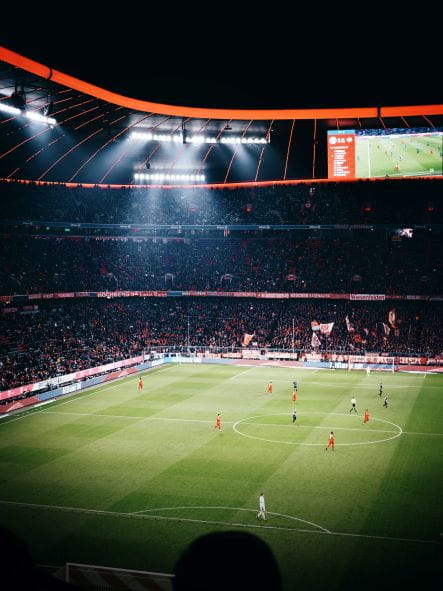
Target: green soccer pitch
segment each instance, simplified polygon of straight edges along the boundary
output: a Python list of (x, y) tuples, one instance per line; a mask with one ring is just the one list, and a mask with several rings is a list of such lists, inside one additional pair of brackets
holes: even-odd
[[(0, 521), (28, 543), (36, 563), (57, 566), (72, 562), (171, 573), (181, 552), (195, 537), (214, 531), (241, 530), (256, 534), (270, 546), (279, 564), (286, 589), (363, 589), (428, 588), (436, 580), (441, 548), (439, 540), (443, 527), (442, 480), (443, 440), (443, 376), (432, 375), (352, 371), (185, 364), (170, 364), (145, 373), (143, 392), (137, 392), (137, 375), (22, 413), (3, 418), (0, 423)], [(263, 490), (266, 499), (267, 521), (257, 520), (258, 497)], [(292, 380), (298, 381), (297, 422), (292, 424)], [(383, 408), (383, 398), (378, 395), (380, 380), (389, 399), (389, 408)], [(331, 429), (335, 432), (335, 451), (325, 449)], [(217, 412), (222, 414), (222, 432), (213, 429)], [(358, 415), (349, 412), (353, 395), (357, 400)], [(369, 408), (370, 421), (363, 425), (363, 411)], [(265, 393), (268, 381), (273, 380), (273, 395)], [(220, 570), (229, 568), (220, 556)]]
[(381, 177), (397, 177), (442, 175), (443, 160), (442, 155), (442, 135), (435, 134), (431, 136), (407, 136), (403, 137), (395, 136), (359, 136), (356, 145), (356, 178)]

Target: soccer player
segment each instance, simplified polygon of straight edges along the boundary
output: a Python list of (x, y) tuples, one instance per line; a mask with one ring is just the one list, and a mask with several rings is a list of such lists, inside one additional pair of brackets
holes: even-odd
[(350, 412), (354, 411), (357, 415), (358, 414), (356, 408), (356, 400), (354, 396), (351, 400), (351, 405), (352, 403), (351, 409), (348, 411)]
[(297, 391), (295, 388), (292, 393), (292, 402), (295, 404), (297, 400)]
[(220, 433), (221, 431), (221, 417), (220, 413), (218, 413), (215, 424), (214, 428), (219, 430)]
[(326, 452), (330, 446), (332, 447), (332, 451), (334, 451), (335, 440), (334, 436), (334, 432), (332, 431), (331, 430), (328, 442), (328, 444), (326, 447)]
[(383, 391), (383, 387), (382, 383), (380, 383), (379, 390), (379, 395), (381, 398)]
[(262, 492), (259, 497), (259, 513), (257, 514), (257, 518), (262, 517), (265, 521), (266, 519), (266, 515), (265, 502), (264, 493)]
[(388, 408), (388, 399), (387, 394), (384, 398), (384, 400), (383, 407)]
[(141, 391), (143, 387), (143, 383), (142, 378), (140, 375), (138, 382), (138, 391)]
[(371, 371), (369, 366), (366, 367), (366, 373), (368, 377), (370, 375), (370, 371)]
[(293, 389), (296, 390), (297, 390), (297, 382), (295, 381), (293, 381)]
[(267, 393), (272, 394), (273, 390), (272, 382), (269, 382), (267, 388)]
[(364, 413), (364, 415), (363, 424), (367, 423), (369, 420), (369, 416), (368, 409), (366, 409)]
[(294, 408), (292, 412), (292, 421), (293, 425), (295, 423), (297, 418), (296, 409)]

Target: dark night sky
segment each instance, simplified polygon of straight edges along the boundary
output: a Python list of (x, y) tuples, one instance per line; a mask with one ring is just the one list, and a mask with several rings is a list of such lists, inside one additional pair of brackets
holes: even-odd
[(291, 32), (248, 30), (236, 27), (233, 21), (221, 27), (195, 30), (188, 25), (168, 27), (165, 23), (146, 27), (117, 27), (117, 14), (110, 25), (104, 22), (101, 27), (74, 26), (70, 28), (52, 26), (52, 21), (34, 28), (12, 28), (1, 35), (1, 44), (31, 58), (102, 87), (130, 96), (156, 102), (196, 106), (244, 108), (291, 108), (400, 105), (442, 103), (436, 66), (439, 50), (432, 36), (425, 33), (366, 28), (340, 29), (333, 25), (311, 29), (300, 25)]

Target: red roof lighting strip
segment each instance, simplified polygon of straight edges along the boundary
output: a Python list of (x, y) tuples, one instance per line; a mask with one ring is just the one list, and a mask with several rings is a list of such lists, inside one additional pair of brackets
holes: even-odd
[(443, 104), (417, 106), (397, 107), (381, 107), (379, 111), (377, 107), (347, 108), (315, 109), (216, 109), (188, 107), (155, 103), (131, 98), (106, 90), (54, 69), (0, 46), (0, 60), (48, 80), (116, 105), (144, 112), (149, 112), (178, 117), (243, 120), (268, 120), (313, 119), (376, 118), (380, 115), (384, 117), (422, 115), (443, 115)]

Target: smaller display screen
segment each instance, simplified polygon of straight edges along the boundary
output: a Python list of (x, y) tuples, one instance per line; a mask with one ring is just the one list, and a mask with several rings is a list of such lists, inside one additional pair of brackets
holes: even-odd
[(328, 131), (328, 178), (335, 179), (370, 178), (383, 177), (415, 177), (439, 175), (443, 175), (443, 131), (439, 129), (385, 129), (381, 130), (348, 130)]

